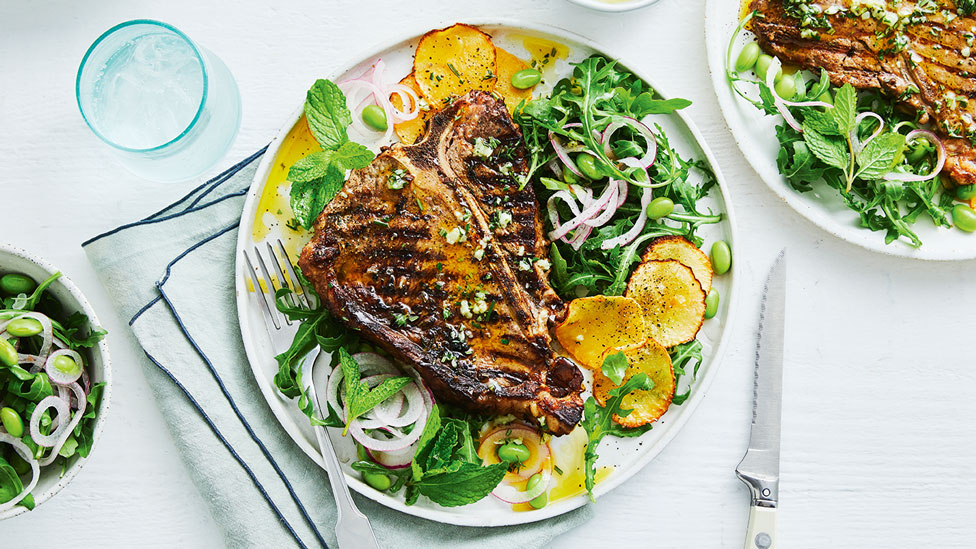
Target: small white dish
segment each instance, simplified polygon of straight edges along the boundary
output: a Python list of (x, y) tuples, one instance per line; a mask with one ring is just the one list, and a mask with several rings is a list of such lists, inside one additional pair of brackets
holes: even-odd
[(658, 0), (568, 0), (569, 2), (598, 11), (617, 13), (635, 10), (658, 2)]
[[(105, 420), (111, 396), (111, 367), (107, 342), (104, 338), (88, 351), (88, 370), (93, 384), (101, 382), (105, 384), (98, 408), (93, 435), (92, 452), (97, 445)], [(33, 254), (17, 247), (0, 243), (0, 275), (10, 272), (23, 273), (39, 283), (58, 271), (53, 265)], [(32, 492), (36, 508), (53, 497), (71, 482), (91, 456), (87, 458), (79, 458), (73, 461), (62, 477), (60, 467), (55, 464), (41, 468), (40, 479)], [(88, 316), (92, 326), (100, 326), (97, 316), (86, 298), (75, 284), (63, 274), (46, 291), (53, 295), (63, 307), (65, 314), (81, 312)], [(28, 512), (24, 506), (16, 506), (0, 513), (0, 521)]]

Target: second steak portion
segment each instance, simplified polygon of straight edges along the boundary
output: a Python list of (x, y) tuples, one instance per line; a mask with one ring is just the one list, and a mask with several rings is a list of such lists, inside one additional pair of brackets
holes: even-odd
[(547, 243), (532, 186), (519, 187), (526, 170), (521, 134), (502, 102), (483, 92), (471, 92), (436, 114), (423, 141), (411, 146), (395, 145), (381, 153), (368, 168), (354, 172), (342, 190), (317, 219), (313, 240), (301, 251), (300, 266), (330, 310), (394, 356), (416, 367), (439, 399), (473, 411), (507, 414), (542, 423), (549, 432), (567, 434), (582, 418), (582, 375), (575, 364), (553, 352), (548, 326), (564, 314), (564, 306), (548, 283)]
[(959, 15), (956, 2), (924, 0), (881, 3), (891, 16), (869, 11), (853, 13), (852, 4), (859, 4), (861, 10), (877, 3), (823, 0), (807, 2), (827, 15), (819, 16), (830, 28), (803, 28), (799, 20), (788, 15), (785, 0), (752, 0), (749, 7), (762, 15), (751, 20), (750, 27), (762, 48), (784, 61), (815, 71), (826, 69), (835, 85), (849, 83), (858, 89), (877, 89), (920, 112), (922, 122), (932, 121), (940, 135), (944, 136), (949, 154), (945, 168), (947, 174), (959, 184), (976, 184), (976, 149), (966, 136), (976, 135), (976, 42), (976, 17)]

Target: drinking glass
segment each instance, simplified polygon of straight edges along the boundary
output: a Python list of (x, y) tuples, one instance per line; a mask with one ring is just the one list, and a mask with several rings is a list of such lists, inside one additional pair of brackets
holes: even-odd
[(89, 127), (102, 141), (112, 147), (123, 165), (137, 175), (156, 181), (180, 181), (198, 176), (212, 166), (227, 152), (239, 128), (241, 115), (240, 95), (232, 75), (220, 59), (169, 24), (152, 20), (134, 20), (119, 24), (102, 34), (89, 48), (80, 65), (76, 82), (76, 97), (82, 116)]

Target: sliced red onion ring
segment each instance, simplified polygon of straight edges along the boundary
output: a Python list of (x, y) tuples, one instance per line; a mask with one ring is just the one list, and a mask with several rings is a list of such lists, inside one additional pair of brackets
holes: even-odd
[(398, 109), (391, 103), (391, 109), (393, 113), (394, 123), (398, 123), (408, 121), (414, 119), (419, 116), (420, 108), (420, 101), (416, 92), (407, 86), (400, 84), (394, 84), (387, 89), (391, 92), (391, 96), (395, 94), (399, 97), (403, 106), (412, 105), (409, 111), (405, 111)]
[[(58, 456), (61, 449), (74, 430), (80, 422), (84, 414), (85, 410), (81, 403), (86, 403), (85, 393), (77, 383), (73, 383), (68, 386), (74, 394), (79, 405), (79, 409), (74, 414), (67, 426), (66, 430), (61, 434), (51, 449), (51, 453), (39, 461), (40, 466), (46, 466), (53, 462)], [(59, 425), (58, 430), (62, 427)]]
[[(392, 438), (380, 439), (374, 438), (357, 425), (355, 421), (349, 425), (349, 432), (356, 441), (363, 445), (366, 449), (387, 452), (394, 452), (398, 450), (402, 450), (411, 445), (419, 439), (424, 429), (422, 428), (414, 428), (410, 433), (400, 437), (395, 436)], [(382, 435), (385, 437), (389, 435)]]
[(414, 455), (416, 452), (416, 445), (412, 444), (401, 450), (388, 452), (383, 452), (366, 448), (366, 452), (370, 459), (376, 463), (390, 469), (402, 469), (410, 466)]
[[(851, 131), (849, 136), (855, 153), (860, 151), (871, 141), (879, 135), (880, 135), (884, 127), (884, 122), (881, 116), (873, 112), (867, 111), (857, 115), (855, 119), (854, 129)], [(874, 119), (878, 122), (878, 126), (871, 136), (862, 143), (859, 141), (858, 134), (858, 129), (862, 121), (869, 117)]]
[[(65, 419), (69, 417), (70, 411), (70, 407), (69, 402), (56, 396), (48, 396), (40, 401), (36, 406), (31, 416), (29, 424), (29, 429), (31, 437), (39, 446), (46, 447), (53, 447), (61, 436), (63, 434), (64, 428), (68, 423)], [(46, 436), (39, 431), (41, 417), (50, 408), (54, 408), (59, 418), (59, 427)]]
[(897, 173), (893, 172), (884, 176), (884, 180), (905, 182), (924, 181), (929, 180), (937, 176), (943, 169), (946, 161), (947, 153), (943, 142), (931, 131), (922, 129), (918, 129), (910, 132), (906, 135), (906, 142), (911, 143), (916, 137), (921, 136), (925, 137), (929, 142), (937, 145), (938, 157), (936, 165), (928, 175), (922, 175), (907, 173)]
[(610, 180), (607, 185), (613, 187), (613, 191), (611, 196), (605, 207), (604, 211), (598, 215), (583, 222), (587, 225), (596, 228), (602, 226), (609, 221), (616, 212), (618, 206), (620, 190), (619, 182), (614, 180)]
[(601, 196), (572, 219), (549, 233), (549, 237), (553, 240), (559, 239), (594, 216), (612, 200), (617, 190), (617, 186), (608, 184)]
[(786, 106), (783, 99), (779, 97), (775, 90), (775, 75), (781, 71), (782, 64), (778, 57), (773, 57), (772, 61), (768, 67), (765, 82), (771, 93), (774, 99), (774, 105), (786, 121), (794, 130), (802, 133), (802, 127)]
[[(53, 352), (48, 356), (44, 366), (46, 372), (51, 382), (58, 385), (67, 385), (78, 380), (84, 370), (84, 360), (80, 354), (70, 349), (63, 349)], [(55, 359), (59, 356), (67, 356), (74, 360), (75, 365), (75, 369), (69, 372), (61, 371), (55, 364)]]
[(0, 443), (5, 443), (11, 445), (20, 456), (24, 460), (31, 466), (31, 480), (24, 487), (20, 493), (10, 500), (4, 503), (0, 503), (0, 512), (7, 511), (15, 506), (36, 487), (40, 475), (39, 464), (33, 455), (31, 451), (20, 439), (16, 438), (4, 431), (0, 431)]
[(36, 355), (26, 354), (18, 354), (18, 364), (33, 364), (29, 370), (33, 374), (43, 368), (45, 362), (44, 358)]
[[(385, 141), (392, 137), (393, 125), (393, 119), (392, 106), (389, 101), (388, 94), (385, 98), (383, 92), (376, 85), (371, 82), (362, 80), (348, 80), (339, 84), (340, 89), (347, 95), (347, 102), (350, 106), (350, 110), (353, 111), (352, 120), (353, 125), (362, 135), (366, 136), (382, 134), (381, 140)], [(355, 97), (354, 93), (360, 89), (366, 89), (374, 98), (378, 97), (382, 99), (374, 99), (377, 105), (383, 109), (388, 123), (385, 131), (381, 132), (369, 127), (362, 121), (360, 111), (355, 101), (350, 98)]]
[(646, 210), (653, 196), (653, 191), (649, 188), (644, 188), (641, 198), (641, 215), (638, 215), (634, 225), (628, 232), (612, 239), (608, 239), (602, 242), (601, 248), (605, 250), (620, 246), (626, 245), (635, 239), (642, 231), (646, 223), (647, 216), (643, 214)]
[(516, 472), (509, 472), (506, 476), (510, 483), (528, 479), (550, 462), (551, 451), (547, 443), (543, 442), (542, 438), (538, 431), (524, 424), (518, 423), (510, 423), (496, 426), (493, 430), (482, 435), (477, 454), (482, 458), (483, 465), (489, 465), (501, 462), (497, 455), (497, 447), (507, 440), (520, 439), (529, 450), (530, 456)]
[(390, 360), (375, 352), (362, 352), (351, 355), (356, 361), (360, 368), (362, 375), (367, 376), (377, 374), (391, 374), (398, 375), (399, 371), (396, 367)]
[(377, 407), (374, 414), (377, 419), (392, 427), (402, 427), (416, 423), (426, 408), (422, 392), (414, 383), (409, 383), (398, 393), (400, 401), (396, 406), (384, 408), (382, 404), (392, 401), (392, 397)]
[(570, 158), (569, 153), (563, 144), (559, 140), (554, 132), (550, 131), (548, 135), (551, 144), (558, 158), (566, 167), (571, 172), (576, 176), (583, 177), (582, 173), (578, 169), (572, 159)]
[(657, 150), (656, 136), (650, 128), (641, 122), (631, 117), (623, 117), (610, 123), (604, 131), (601, 137), (601, 141), (603, 145), (605, 154), (609, 157), (612, 153), (612, 149), (610, 143), (613, 133), (622, 128), (629, 127), (645, 139), (646, 143), (645, 154), (638, 159), (639, 165), (645, 169), (650, 167), (654, 162), (656, 158)]

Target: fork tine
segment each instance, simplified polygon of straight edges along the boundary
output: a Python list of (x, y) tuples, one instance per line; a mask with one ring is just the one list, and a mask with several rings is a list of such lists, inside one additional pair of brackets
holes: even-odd
[(289, 256), (281, 240), (279, 238), (277, 242), (279, 250), (285, 266), (289, 275), (293, 281), (293, 289), (298, 296), (300, 303), (307, 309), (311, 309), (311, 305), (310, 300), (306, 293), (303, 285), (300, 279), (294, 269)]
[(255, 269), (245, 249), (243, 253), (248, 268), (247, 273), (256, 294), (259, 294), (258, 300), (260, 303), (265, 314), (265, 318), (271, 320), (276, 330), (280, 329), (281, 327), (276, 317), (272, 312), (268, 302), (266, 293), (255, 276)]
[[(259, 249), (255, 246), (254, 251), (258, 265), (265, 279), (271, 296), (272, 304), (276, 304), (275, 294), (279, 288), (275, 286), (273, 282), (274, 280), (271, 276), (263, 257), (262, 256)], [(291, 321), (284, 315), (281, 316), (285, 324), (291, 326)], [(277, 311), (277, 306), (274, 307), (273, 316)], [(280, 330), (280, 325), (277, 321), (276, 325)]]
[(285, 276), (281, 268), (280, 261), (275, 252), (270, 242), (266, 242), (266, 246), (268, 250), (270, 261), (278, 278), (281, 287), (293, 290), (293, 292), (286, 296), (286, 300), (289, 306), (294, 307), (298, 306), (294, 296), (293, 283), (289, 278)]

